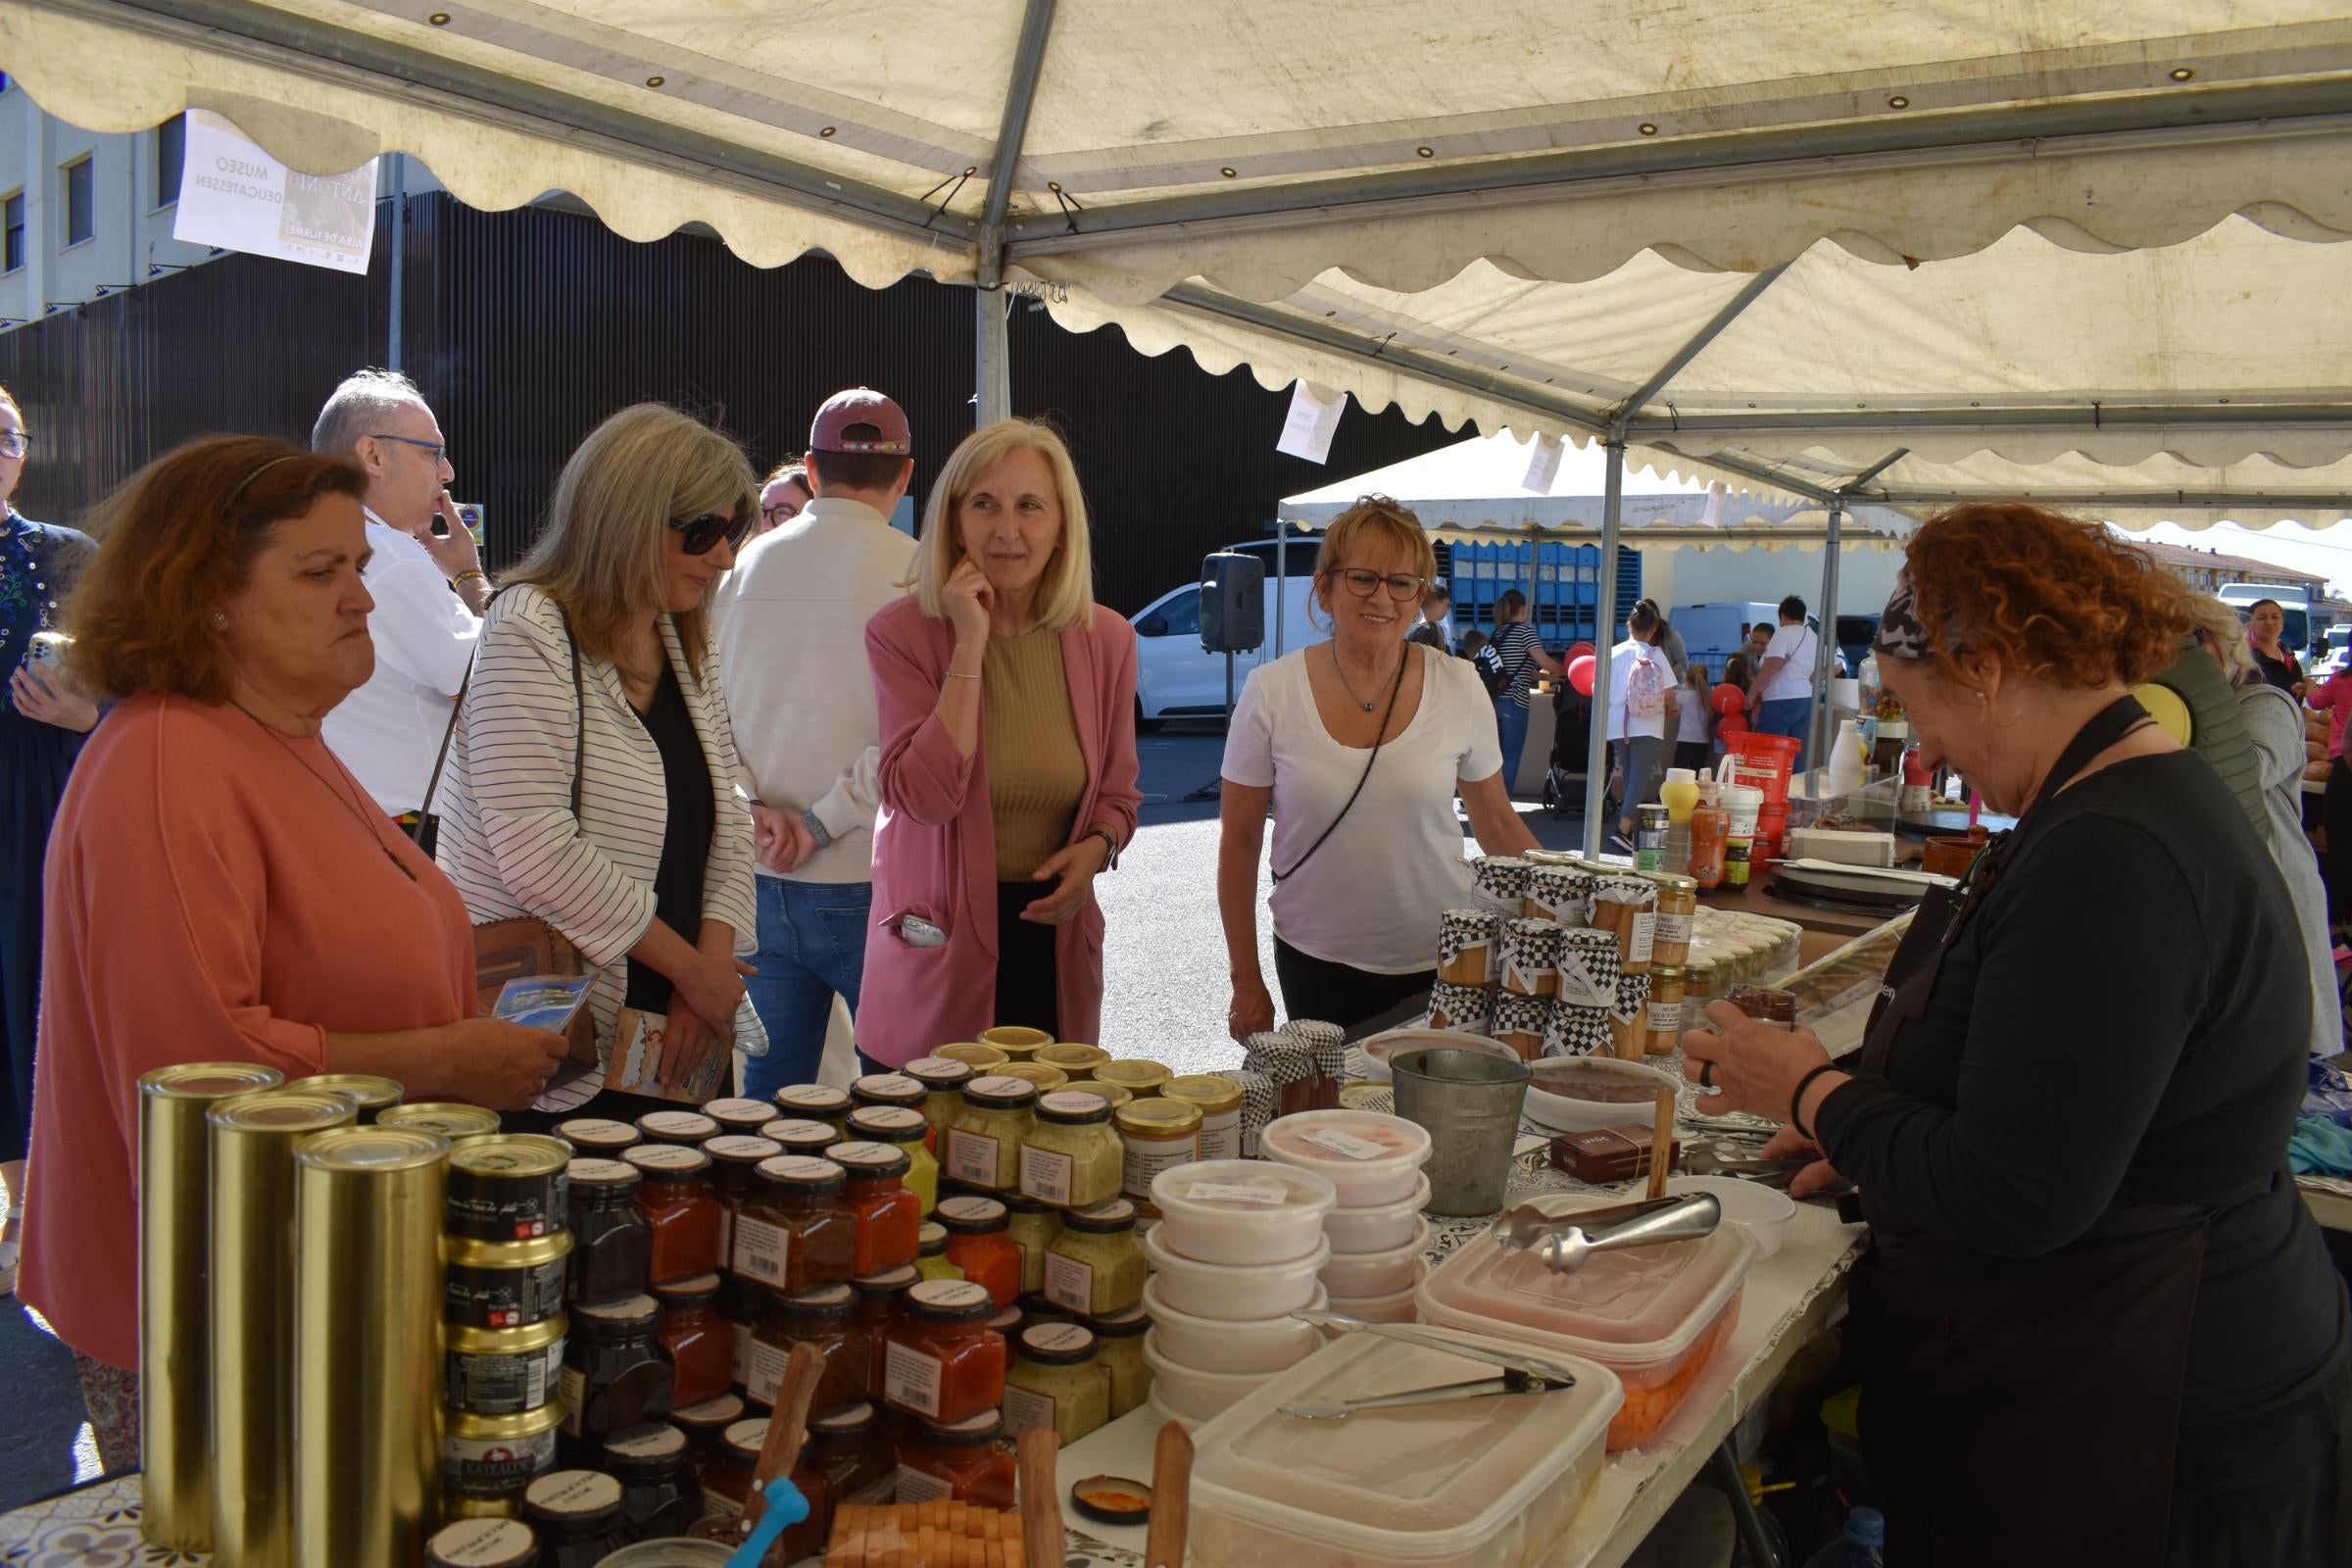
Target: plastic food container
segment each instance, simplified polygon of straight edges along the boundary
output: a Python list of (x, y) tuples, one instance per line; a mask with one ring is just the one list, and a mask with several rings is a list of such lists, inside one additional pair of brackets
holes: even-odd
[[(1321, 1331), (1291, 1316), (1247, 1321), (1215, 1320), (1178, 1311), (1161, 1299), (1154, 1281), (1146, 1284), (1142, 1303), (1152, 1320), (1155, 1346), (1164, 1357), (1188, 1368), (1212, 1373), (1260, 1375), (1289, 1368), (1324, 1343)], [(1318, 1288), (1305, 1309), (1322, 1310), (1329, 1304), (1325, 1292)]]
[[(1478, 1238), (1430, 1274), (1417, 1289), (1420, 1316), (1425, 1323), (1497, 1333), (1539, 1350), (1587, 1357), (1607, 1366), (1623, 1384), (1625, 1404), (1609, 1428), (1608, 1446), (1612, 1451), (1647, 1444), (1674, 1414), (1736, 1319), (1743, 1279), (1757, 1253), (1757, 1244), (1742, 1227), (1727, 1223), (1703, 1241), (1634, 1248), (1595, 1254), (1575, 1274), (1554, 1274), (1529, 1252), (1507, 1250), (1491, 1237)], [(1615, 1201), (1556, 1195), (1533, 1200), (1546, 1212), (1562, 1216)]]
[[(1531, 1078), (1523, 1108), (1529, 1118), (1559, 1131), (1583, 1132), (1638, 1123), (1648, 1126), (1659, 1090), (1674, 1091), (1678, 1085), (1673, 1075), (1645, 1065), (1599, 1056), (1546, 1058), (1530, 1064)], [(1590, 1084), (1613, 1098), (1604, 1101), (1578, 1095), (1573, 1090)]]
[(1666, 1185), (1667, 1194), (1709, 1194), (1717, 1197), (1725, 1219), (1746, 1229), (1758, 1245), (1760, 1257), (1772, 1257), (1781, 1250), (1786, 1232), (1795, 1212), (1794, 1202), (1782, 1191), (1733, 1177), (1687, 1176), (1670, 1178)]
[(1421, 1232), (1422, 1212), (1430, 1199), (1431, 1187), (1426, 1174), (1420, 1176), (1411, 1195), (1394, 1203), (1370, 1207), (1334, 1208), (1323, 1217), (1323, 1231), (1337, 1255), (1383, 1251), (1403, 1245)]
[(1442, 1029), (1423, 1026), (1407, 1026), (1371, 1037), (1361, 1043), (1367, 1065), (1367, 1077), (1374, 1081), (1389, 1082), (1393, 1079), (1388, 1057), (1399, 1051), (1427, 1048), (1456, 1049), (1486, 1053), (1519, 1060), (1516, 1053), (1485, 1036), (1463, 1030)]
[(1197, 1161), (1160, 1172), (1152, 1182), (1151, 1200), (1159, 1209), (1166, 1245), (1181, 1255), (1204, 1262), (1238, 1264), (1289, 1262), (1312, 1253), (1324, 1235), (1324, 1219), (1337, 1203), (1336, 1188), (1319, 1173), (1262, 1160)]
[(1156, 1431), (1167, 1423), (1173, 1421), (1189, 1434), (1204, 1424), (1201, 1420), (1185, 1416), (1161, 1401), (1154, 1393), (1146, 1398), (1146, 1405), (1151, 1413), (1152, 1429)]
[(1209, 1421), (1266, 1384), (1265, 1373), (1223, 1374), (1200, 1371), (1169, 1360), (1157, 1343), (1160, 1333), (1157, 1323), (1145, 1337), (1144, 1356), (1153, 1375), (1152, 1399), (1179, 1416), (1196, 1423)]
[(1388, 1206), (1412, 1195), (1432, 1152), (1431, 1138), (1421, 1126), (1395, 1115), (1346, 1108), (1298, 1112), (1271, 1121), (1259, 1136), (1261, 1157), (1321, 1174), (1333, 1184), (1342, 1207)]
[(1417, 1285), (1388, 1296), (1372, 1298), (1350, 1298), (1334, 1297), (1329, 1299), (1329, 1310), (1367, 1323), (1396, 1323), (1410, 1324), (1419, 1321)]
[[(1545, 1559), (1590, 1494), (1601, 1468), (1604, 1432), (1622, 1397), (1615, 1376), (1596, 1364), (1580, 1364), (1576, 1387), (1535, 1396), (1474, 1399), (1356, 1414), (1344, 1421), (1311, 1422), (1280, 1413), (1282, 1404), (1328, 1401), (1493, 1377), (1494, 1366), (1393, 1341), (1358, 1335), (1337, 1342), (1282, 1375), (1264, 1380), (1195, 1436), (1190, 1559), (1195, 1568), (1532, 1568)], [(1498, 1349), (1518, 1348), (1500, 1340), (1463, 1334), (1460, 1339)]]
[(1204, 1263), (1177, 1254), (1167, 1245), (1163, 1226), (1156, 1226), (1144, 1237), (1144, 1250), (1153, 1269), (1158, 1299), (1182, 1312), (1225, 1322), (1278, 1317), (1305, 1306), (1316, 1294), (1317, 1275), (1331, 1255), (1328, 1242), (1319, 1239), (1313, 1251), (1302, 1258), (1279, 1264), (1228, 1265)]
[(1318, 1277), (1331, 1295), (1352, 1298), (1385, 1296), (1411, 1290), (1427, 1272), (1423, 1255), (1428, 1240), (1428, 1221), (1422, 1220), (1404, 1245), (1378, 1252), (1346, 1254), (1334, 1251)]

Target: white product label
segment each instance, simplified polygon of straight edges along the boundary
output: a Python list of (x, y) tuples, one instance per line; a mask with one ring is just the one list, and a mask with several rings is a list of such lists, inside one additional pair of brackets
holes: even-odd
[(1015, 1437), (1034, 1426), (1051, 1430), (1054, 1427), (1056, 1416), (1056, 1401), (1051, 1396), (1018, 1387), (1006, 1385), (1002, 1407), (1005, 1436)]
[(1501, 983), (1504, 990), (1527, 996), (1543, 995), (1546, 984), (1556, 974), (1556, 970), (1548, 966), (1526, 964), (1516, 957), (1505, 958)]
[(763, 1221), (743, 1217), (736, 1224), (731, 1255), (733, 1271), (738, 1274), (777, 1288), (784, 1285), (788, 1277), (790, 1234), (781, 1228)]
[(896, 1498), (899, 1503), (917, 1503), (949, 1499), (953, 1494), (953, 1486), (948, 1480), (901, 1465), (897, 1472)]
[(1023, 1194), (1045, 1202), (1062, 1206), (1069, 1205), (1074, 1162), (1070, 1156), (1024, 1145), (1020, 1151), (1020, 1189)]
[(1226, 1119), (1228, 1124), (1220, 1126), (1204, 1123), (1200, 1136), (1200, 1152), (1201, 1160), (1237, 1159), (1243, 1156), (1239, 1113)]
[(1558, 973), (1559, 979), (1558, 993), (1561, 1001), (1568, 1005), (1591, 1007), (1607, 1005), (1612, 999), (1604, 995), (1590, 973), (1581, 956), (1571, 951)]
[(738, 1386), (747, 1385), (749, 1377), (751, 1348), (754, 1343), (753, 1330), (750, 1324), (734, 1324), (733, 1329), (733, 1353), (731, 1381)]
[(1334, 1127), (1322, 1127), (1307, 1131), (1302, 1136), (1305, 1141), (1350, 1159), (1362, 1160), (1382, 1157), (1392, 1152), (1380, 1145), (1360, 1138)]
[(753, 1402), (773, 1407), (787, 1365), (787, 1354), (770, 1345), (755, 1340), (750, 1347), (748, 1370), (745, 1382), (747, 1396)]
[(1059, 1253), (1049, 1252), (1045, 1264), (1045, 1294), (1053, 1302), (1082, 1314), (1091, 1313), (1094, 1268)]
[(1656, 915), (1654, 909), (1640, 909), (1633, 914), (1630, 926), (1631, 937), (1629, 961), (1636, 964), (1646, 963), (1651, 959), (1656, 932)]
[(1284, 1201), (1285, 1190), (1275, 1187), (1251, 1186), (1228, 1183), (1197, 1182), (1187, 1187), (1183, 1195), (1187, 1199), (1204, 1201), (1236, 1201), (1268, 1206), (1279, 1206)]
[(957, 1181), (992, 1188), (998, 1186), (999, 1139), (956, 1129), (946, 1134), (948, 1175)]
[(727, 1519), (739, 1518), (744, 1510), (743, 1504), (718, 1492), (705, 1489), (702, 1494), (705, 1504), (705, 1518), (713, 1517)]
[(1658, 912), (1655, 916), (1654, 942), (1658, 944), (1688, 944), (1692, 938), (1694, 919), (1693, 914)]
[(551, 1382), (560, 1388), (563, 1369), (564, 1343), (559, 1341), (538, 1358), (533, 1358), (527, 1374), (527, 1407), (535, 1409), (546, 1403)]
[(1123, 1162), (1123, 1191), (1131, 1197), (1148, 1199), (1152, 1181), (1162, 1171), (1197, 1162), (1200, 1158), (1198, 1135), (1179, 1142), (1161, 1142), (1147, 1144), (1131, 1140), (1126, 1144)]
[(886, 1357), (884, 1381), (884, 1396), (891, 1402), (935, 1418), (941, 1413), (943, 1365), (940, 1360), (894, 1342), (889, 1346)]
[(1680, 1002), (1653, 1002), (1648, 1004), (1647, 1027), (1651, 1033), (1662, 1032), (1679, 1033), (1683, 1027), (1684, 1003)]
[(576, 1437), (582, 1434), (585, 1382), (584, 1372), (576, 1368), (566, 1367), (561, 1373), (561, 1395), (565, 1407), (564, 1426), (566, 1432)]

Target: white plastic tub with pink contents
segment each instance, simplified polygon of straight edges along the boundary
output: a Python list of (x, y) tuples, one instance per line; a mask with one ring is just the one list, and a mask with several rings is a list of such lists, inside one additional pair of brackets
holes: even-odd
[(1432, 1142), (1426, 1130), (1404, 1118), (1376, 1112), (1345, 1108), (1298, 1112), (1270, 1122), (1259, 1137), (1262, 1157), (1320, 1174), (1335, 1187), (1340, 1207), (1375, 1207), (1394, 1204), (1412, 1196), (1419, 1186), (1421, 1168), (1432, 1156)]

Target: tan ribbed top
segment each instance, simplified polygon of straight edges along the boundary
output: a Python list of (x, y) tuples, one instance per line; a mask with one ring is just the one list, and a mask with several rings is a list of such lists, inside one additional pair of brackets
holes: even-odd
[(1041, 629), (1016, 638), (991, 636), (984, 661), (984, 736), (999, 881), (1026, 881), (1047, 858), (1066, 847), (1089, 779), (1070, 702), (1059, 632)]

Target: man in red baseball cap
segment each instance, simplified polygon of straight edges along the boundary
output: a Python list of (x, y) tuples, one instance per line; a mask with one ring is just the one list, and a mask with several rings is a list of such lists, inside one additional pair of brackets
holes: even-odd
[(713, 596), (712, 622), (741, 771), (758, 831), (758, 975), (746, 984), (771, 1044), (768, 1055), (746, 1063), (744, 1094), (763, 1100), (779, 1087), (815, 1081), (835, 995), (857, 1008), (870, 910), (872, 827), (879, 808), (878, 723), (864, 645), (865, 622), (875, 611), (901, 596), (916, 546), (888, 520), (912, 478), (910, 428), (903, 409), (881, 392), (858, 387), (835, 394), (817, 411), (808, 436), (808, 478), (813, 498), (803, 512), (751, 543)]

